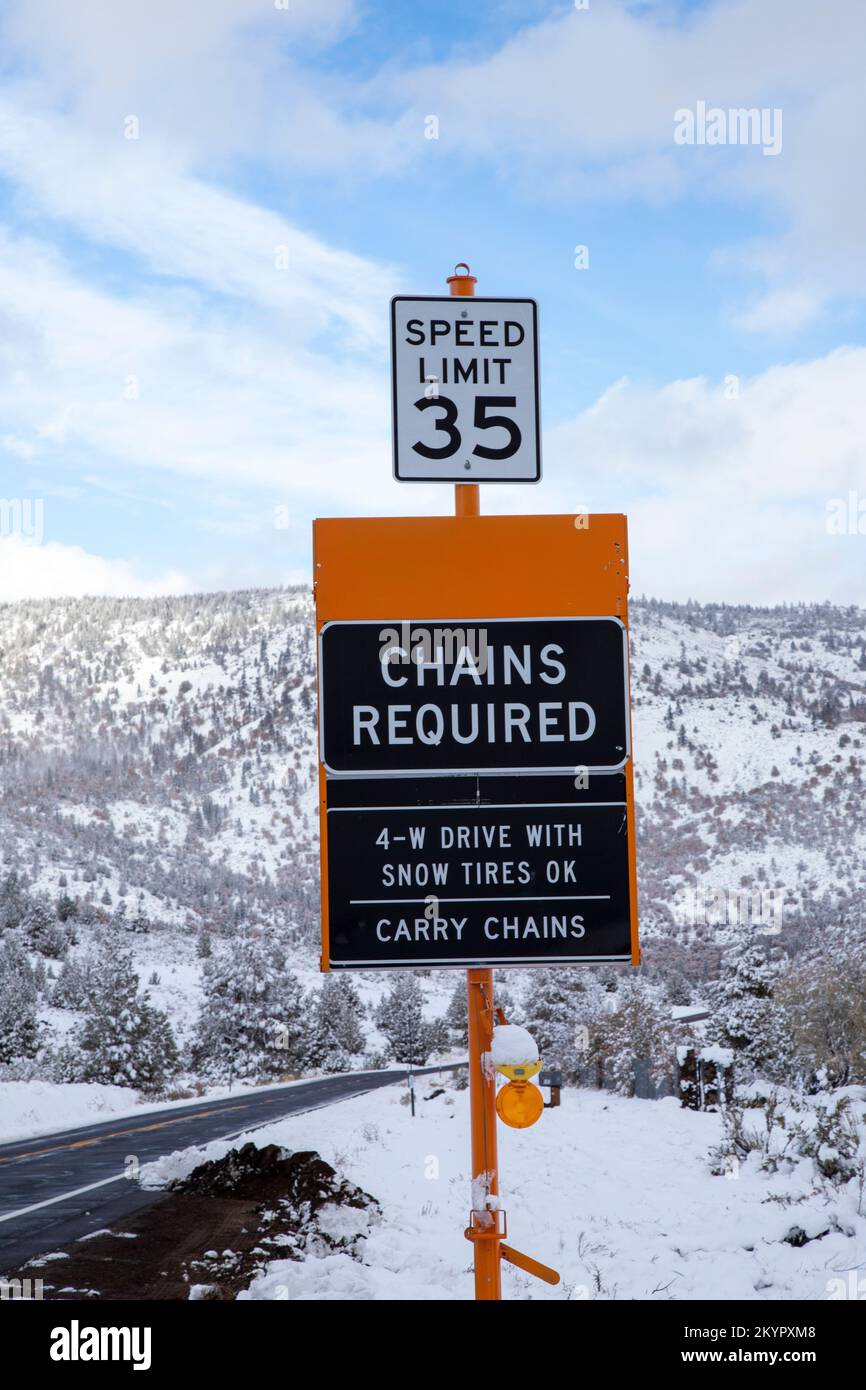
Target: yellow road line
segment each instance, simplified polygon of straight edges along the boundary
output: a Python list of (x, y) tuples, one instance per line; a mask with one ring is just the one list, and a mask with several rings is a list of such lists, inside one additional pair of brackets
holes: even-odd
[(43, 1156), (98, 1144), (106, 1140), (160, 1129), (181, 1122), (186, 1119), (200, 1119), (223, 1113), (231, 1113), (248, 1108), (248, 1104), (238, 1105), (178, 1116), (158, 1122), (119, 1131), (114, 1131), (87, 1139), (25, 1152), (6, 1157), (0, 1157), (0, 1164), (9, 1163), (22, 1159)]

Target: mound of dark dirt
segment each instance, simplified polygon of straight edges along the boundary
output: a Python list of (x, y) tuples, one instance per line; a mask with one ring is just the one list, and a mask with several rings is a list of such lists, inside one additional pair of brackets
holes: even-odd
[(335, 1170), (314, 1151), (293, 1152), (272, 1144), (260, 1149), (251, 1142), (241, 1148), (232, 1150), (222, 1158), (204, 1163), (185, 1178), (169, 1183), (170, 1190), (199, 1196), (232, 1197), (260, 1202), (284, 1202), (297, 1209), (305, 1206), (308, 1215), (313, 1215), (326, 1203), (335, 1203), (360, 1209), (377, 1205), (374, 1199), (352, 1184), (338, 1178)]

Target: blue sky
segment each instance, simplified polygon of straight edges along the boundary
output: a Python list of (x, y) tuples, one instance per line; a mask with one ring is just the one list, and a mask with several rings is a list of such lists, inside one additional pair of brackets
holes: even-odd
[[(667, 597), (762, 602), (808, 599), (866, 602), (866, 284), (863, 60), (866, 10), (855, 0), (734, 0), (696, 4), (490, 0), (486, 5), (377, 3), (373, 0), (150, 0), (7, 0), (0, 13), (0, 598), (83, 592), (142, 593), (294, 582), (308, 577), (312, 516), (449, 511), (449, 488), (394, 484), (390, 475), (387, 333), (389, 295), (439, 292), (458, 258), (471, 262), (481, 294), (533, 295), (540, 301), (545, 478), (537, 488), (485, 488), (485, 511), (624, 510), (630, 515), (633, 587)], [(757, 144), (682, 145), (674, 141), (675, 113), (698, 104), (779, 112), (781, 149), (769, 155)], [(846, 535), (827, 531), (828, 505), (847, 499)], [(39, 528), (16, 523), (39, 500)], [(575, 269), (575, 246), (589, 247), (589, 269)]]

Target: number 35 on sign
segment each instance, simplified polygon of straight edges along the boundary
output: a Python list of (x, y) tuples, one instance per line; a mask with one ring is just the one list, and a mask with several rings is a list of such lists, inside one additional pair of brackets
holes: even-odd
[(538, 482), (541, 475), (539, 414), (537, 304), (533, 299), (410, 297), (398, 296), (392, 300), (392, 372), (394, 475), (398, 481), (438, 482)]

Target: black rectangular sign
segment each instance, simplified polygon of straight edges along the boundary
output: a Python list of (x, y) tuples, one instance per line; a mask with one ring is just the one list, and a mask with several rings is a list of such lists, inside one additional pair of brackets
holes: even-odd
[(330, 808), (327, 813), (330, 962), (331, 967), (572, 963), (630, 958), (628, 845), (626, 803), (609, 801), (554, 804), (348, 807)]
[(616, 617), (489, 619), (325, 623), (319, 638), (321, 759), (329, 776), (466, 776), (488, 772), (614, 772), (624, 768), (629, 752), (626, 628)]

